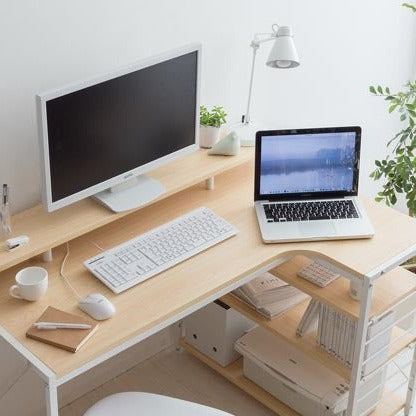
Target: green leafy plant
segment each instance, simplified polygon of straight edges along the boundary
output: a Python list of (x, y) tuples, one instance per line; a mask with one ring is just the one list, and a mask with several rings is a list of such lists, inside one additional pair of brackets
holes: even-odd
[(226, 122), (226, 118), (227, 114), (222, 106), (214, 106), (210, 112), (207, 107), (200, 105), (200, 123), (202, 126), (206, 126), (219, 127)]
[(402, 6), (406, 7), (407, 8), (408, 8), (414, 12), (416, 12), (416, 6), (413, 5), (408, 3), (402, 3)]
[(416, 122), (416, 82), (408, 82), (404, 90), (391, 95), (389, 87), (382, 88), (381, 86), (370, 86), (370, 92), (376, 95), (385, 97), (385, 100), (389, 102), (389, 113), (398, 112), (400, 115), (400, 120), (406, 125), (388, 142), (387, 147), (392, 148), (392, 153), (387, 155), (385, 159), (375, 161), (376, 169), (369, 175), (375, 180), (384, 179), (383, 187), (376, 198), (377, 201), (384, 201), (389, 205), (394, 205), (397, 201), (397, 194), (405, 194), (410, 215), (416, 215), (416, 130), (415, 126)]
[[(388, 87), (374, 86), (370, 86), (369, 89), (372, 94), (383, 97), (387, 101), (389, 105), (388, 109), (389, 113), (397, 112), (404, 127), (386, 144), (388, 148), (392, 149), (390, 154), (384, 159), (375, 161), (376, 169), (369, 175), (375, 180), (384, 179), (382, 190), (377, 194), (376, 201), (385, 201), (387, 205), (394, 205), (397, 201), (397, 194), (405, 194), (409, 215), (416, 216), (416, 114), (416, 81), (406, 83), (403, 90), (393, 94)], [(416, 13), (416, 7), (407, 3), (401, 4)]]

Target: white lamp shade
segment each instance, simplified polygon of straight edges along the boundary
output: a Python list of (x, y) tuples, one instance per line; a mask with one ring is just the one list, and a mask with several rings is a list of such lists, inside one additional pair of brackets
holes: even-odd
[(266, 65), (267, 65), (273, 68), (282, 68), (280, 69), (293, 68), (299, 66), (299, 59), (295, 45), (293, 39), (290, 27), (286, 26), (279, 27), (274, 44), (269, 55)]

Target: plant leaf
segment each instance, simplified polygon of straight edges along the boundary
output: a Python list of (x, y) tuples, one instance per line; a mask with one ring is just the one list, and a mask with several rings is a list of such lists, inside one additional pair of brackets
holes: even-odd
[(408, 3), (402, 3), (402, 6), (408, 8), (414, 12), (416, 12), (416, 7)]

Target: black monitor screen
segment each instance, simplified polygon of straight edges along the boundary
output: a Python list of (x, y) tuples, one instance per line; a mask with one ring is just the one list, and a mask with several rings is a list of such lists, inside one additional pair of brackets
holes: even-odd
[(195, 143), (195, 134), (197, 74), (197, 52), (193, 52), (65, 95), (48, 101), (46, 105), (52, 197), (53, 202), (59, 200), (191, 145)]

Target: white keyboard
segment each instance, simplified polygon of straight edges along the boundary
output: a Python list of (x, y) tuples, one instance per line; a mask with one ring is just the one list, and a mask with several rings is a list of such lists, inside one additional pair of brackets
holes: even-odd
[(236, 234), (237, 229), (209, 209), (201, 207), (122, 244), (85, 261), (83, 265), (115, 293), (120, 293), (141, 282), (211, 247)]
[(321, 264), (317, 262), (312, 262), (304, 267), (298, 271), (297, 275), (311, 282), (320, 287), (325, 287), (332, 282), (337, 279), (341, 275)]

